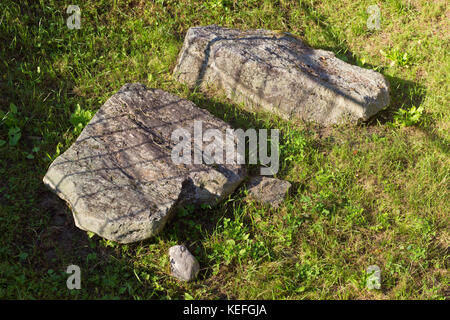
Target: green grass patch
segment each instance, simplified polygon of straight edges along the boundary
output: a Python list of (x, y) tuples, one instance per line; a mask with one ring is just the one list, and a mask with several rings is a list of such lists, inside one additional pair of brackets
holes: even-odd
[[(81, 30), (66, 28), (68, 1), (5, 1), (0, 2), (0, 187), (0, 299), (215, 299), (222, 298), (255, 299), (441, 299), (448, 297), (449, 200), (449, 75), (448, 6), (445, 1), (380, 1), (381, 30), (367, 30), (369, 1), (230, 1), (226, 0), (196, 1), (84, 1), (81, 5)], [(51, 161), (67, 149), (102, 104), (126, 82), (139, 82), (177, 94), (192, 101), (238, 128), (280, 128), (281, 169), (278, 176), (291, 182), (291, 193), (279, 209), (270, 208), (248, 200), (242, 189), (216, 208), (182, 208), (158, 237), (137, 244), (122, 245), (90, 235), (74, 227), (69, 208), (43, 185), (42, 179)], [(263, 113), (250, 113), (222, 97), (213, 97), (193, 91), (174, 81), (171, 74), (188, 27), (213, 24), (244, 29), (259, 28), (289, 31), (315, 47), (331, 50), (344, 61), (381, 72), (391, 83), (391, 104), (370, 121), (356, 126), (343, 125), (326, 128), (298, 121), (287, 122)], [(191, 283), (182, 283), (170, 277), (168, 247), (185, 243), (202, 264), (199, 278)], [(67, 290), (65, 269), (69, 264), (78, 264), (82, 271), (82, 290)], [(365, 269), (373, 263), (382, 269), (382, 289), (367, 291)]]

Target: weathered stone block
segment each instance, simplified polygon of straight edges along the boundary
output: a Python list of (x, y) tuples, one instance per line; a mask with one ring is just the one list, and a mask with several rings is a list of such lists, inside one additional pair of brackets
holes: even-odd
[(238, 103), (276, 113), (286, 119), (299, 118), (327, 125), (344, 121), (366, 120), (389, 104), (389, 84), (380, 73), (349, 64), (335, 57), (332, 52), (312, 49), (299, 39), (287, 33), (281, 33), (264, 30), (243, 31), (212, 26), (189, 28), (173, 74), (179, 81), (205, 89), (210, 86), (216, 89), (221, 89), (229, 98)]
[(126, 84), (101, 107), (70, 148), (56, 159), (50, 166), (42, 181), (70, 205), (76, 225), (83, 230), (91, 231), (107, 239), (123, 243), (127, 243), (146, 239), (158, 233), (163, 227), (176, 206), (185, 203), (202, 204), (215, 204), (233, 191), (245, 177), (245, 166), (236, 165), (175, 164), (170, 156), (175, 142), (171, 141), (171, 134), (177, 127), (192, 131), (194, 120), (203, 122), (204, 127), (217, 129), (224, 133), (229, 126), (206, 111), (197, 107), (193, 103), (158, 89), (148, 89), (139, 84)]

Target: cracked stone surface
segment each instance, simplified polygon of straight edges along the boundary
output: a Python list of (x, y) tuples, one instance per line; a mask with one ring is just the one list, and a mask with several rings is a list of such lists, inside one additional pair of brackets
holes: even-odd
[(176, 207), (185, 203), (214, 205), (235, 190), (247, 174), (243, 165), (174, 164), (171, 158), (171, 152), (174, 144), (171, 140), (171, 134), (175, 129), (184, 128), (192, 134), (194, 120), (203, 121), (203, 130), (214, 128), (224, 133), (226, 129), (231, 127), (205, 110), (198, 108), (193, 103), (158, 89), (148, 89), (142, 84), (126, 84), (101, 107), (70, 148), (57, 158), (50, 166), (43, 180), (46, 185), (69, 204), (72, 211), (76, 226), (84, 230), (93, 232), (104, 238), (122, 243), (128, 243), (146, 239), (160, 232)]
[(242, 103), (251, 109), (261, 109), (275, 113), (286, 119), (298, 118), (327, 125), (347, 121), (354, 122), (360, 120), (366, 120), (389, 104), (389, 84), (380, 73), (349, 64), (339, 59), (330, 51), (312, 49), (301, 40), (290, 34), (260, 29), (247, 31), (223, 28), (212, 25), (208, 26), (190, 28), (187, 33), (173, 74), (176, 78), (192, 87), (198, 86), (203, 90), (213, 89), (223, 91), (228, 98), (237, 103)]

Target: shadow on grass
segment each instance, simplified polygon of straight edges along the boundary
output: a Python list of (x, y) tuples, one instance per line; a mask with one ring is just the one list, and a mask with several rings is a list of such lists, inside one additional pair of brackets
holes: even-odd
[(317, 49), (321, 49), (331, 51), (335, 53), (337, 57), (351, 64), (365, 68), (375, 70), (381, 73), (390, 82), (390, 96), (391, 98), (390, 105), (369, 119), (366, 123), (370, 125), (379, 123), (384, 124), (393, 120), (393, 116), (399, 108), (408, 109), (414, 106), (419, 106), (425, 98), (426, 92), (425, 87), (416, 82), (402, 79), (397, 77), (391, 76), (387, 74), (385, 68), (366, 63), (362, 65), (359, 58), (355, 53), (351, 51), (345, 40), (340, 39), (338, 35), (332, 31), (331, 24), (325, 16), (319, 13), (306, 3), (302, 1), (301, 6), (308, 20), (317, 24), (321, 28), (323, 36), (333, 45), (316, 46)]
[[(301, 2), (301, 7), (308, 20), (318, 25), (322, 31), (323, 36), (333, 45), (316, 46), (316, 48), (332, 51), (340, 58), (351, 64), (370, 69), (378, 70), (390, 83), (390, 104), (386, 108), (382, 110), (362, 124), (372, 127), (379, 124), (384, 125), (393, 121), (395, 115), (400, 108), (408, 110), (415, 106), (418, 107), (422, 104), (427, 94), (427, 88), (418, 82), (407, 80), (387, 74), (385, 68), (369, 64), (361, 65), (359, 57), (351, 51), (346, 41), (341, 39), (331, 28), (332, 24), (328, 20), (326, 16), (317, 12), (312, 6), (304, 2)], [(444, 153), (449, 153), (450, 142), (440, 135), (435, 132), (434, 127), (435, 121), (431, 115), (425, 110), (423, 117), (423, 124), (414, 126), (419, 130), (425, 134), (429, 142), (433, 143)]]

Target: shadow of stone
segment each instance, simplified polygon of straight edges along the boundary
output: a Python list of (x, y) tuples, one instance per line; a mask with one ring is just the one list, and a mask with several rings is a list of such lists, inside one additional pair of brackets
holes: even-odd
[(416, 82), (395, 77), (387, 74), (385, 68), (369, 64), (359, 65), (359, 59), (357, 55), (351, 51), (346, 41), (339, 38), (330, 28), (331, 24), (325, 16), (319, 13), (307, 3), (303, 2), (300, 5), (306, 15), (308, 20), (314, 21), (321, 29), (324, 36), (333, 45), (314, 46), (319, 49), (328, 50), (334, 52), (336, 56), (349, 63), (354, 65), (358, 65), (363, 68), (374, 69), (381, 73), (390, 82), (390, 90), (391, 102), (388, 106), (364, 122), (369, 125), (373, 125), (379, 123), (384, 124), (392, 121), (394, 114), (401, 108), (408, 109), (414, 106), (420, 106), (426, 95), (426, 88), (422, 85)]
[[(376, 69), (390, 82), (390, 90), (391, 102), (387, 107), (361, 124), (371, 127), (380, 124), (386, 124), (393, 121), (394, 116), (400, 108), (408, 110), (414, 106), (417, 107), (421, 105), (427, 94), (427, 88), (418, 82), (407, 80), (387, 74), (385, 68), (365, 63), (364, 68)], [(358, 65), (358, 57), (349, 48), (345, 40), (341, 40), (331, 29), (330, 24), (325, 16), (319, 13), (307, 3), (302, 2), (301, 7), (309, 20), (314, 21), (321, 29), (325, 38), (333, 45), (315, 46), (317, 48), (332, 51), (339, 57), (354, 65)], [(435, 121), (426, 110), (423, 116), (426, 125), (415, 125), (414, 127), (426, 135), (427, 139), (434, 144), (443, 152), (448, 154), (450, 147), (450, 141), (433, 130)]]
[[(198, 260), (200, 264), (201, 270), (198, 277), (199, 280), (205, 280), (214, 274), (211, 266), (211, 262), (218, 262), (211, 258), (213, 250), (202, 245), (209, 235), (212, 235), (219, 226), (221, 221), (225, 218), (233, 219), (234, 208), (234, 204), (239, 204), (244, 202), (244, 195), (242, 186), (227, 198), (233, 200), (229, 202), (226, 200), (214, 207), (186, 206), (179, 206), (163, 231), (156, 237), (165, 241), (173, 241), (179, 244), (184, 244)], [(143, 244), (155, 241), (152, 239), (147, 239)], [(244, 220), (244, 224), (248, 223)]]
[(114, 250), (100, 246), (96, 243), (95, 239), (91, 239), (86, 232), (76, 227), (70, 208), (55, 194), (49, 191), (46, 191), (41, 194), (40, 208), (49, 214), (50, 220), (46, 228), (43, 229), (35, 241), (35, 249), (41, 252), (40, 256), (32, 263), (37, 273), (40, 269), (44, 273), (50, 269), (60, 272), (65, 272), (67, 267), (73, 264), (80, 267), (82, 274), (82, 283), (83, 293), (95, 293), (95, 288), (89, 286), (90, 278), (101, 277), (105, 274), (102, 269), (109, 265), (118, 264), (123, 268), (123, 262), (120, 262), (120, 257)]
[(390, 122), (392, 122), (396, 113), (401, 108), (407, 110), (414, 106), (419, 106), (423, 101), (425, 97), (426, 88), (422, 85), (416, 82), (410, 81), (384, 74), (390, 83), (391, 89), (391, 102), (389, 106), (372, 117), (366, 122), (368, 125), (383, 124)]

